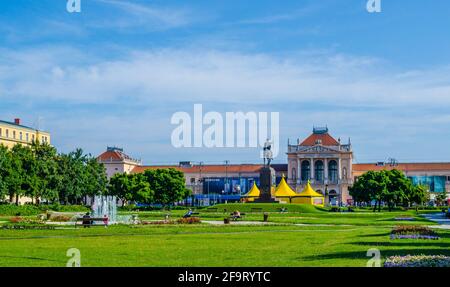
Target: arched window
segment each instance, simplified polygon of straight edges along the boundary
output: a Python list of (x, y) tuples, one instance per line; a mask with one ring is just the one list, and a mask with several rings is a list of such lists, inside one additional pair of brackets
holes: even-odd
[(332, 182), (337, 182), (338, 178), (338, 165), (336, 161), (335, 160), (331, 160), (329, 163), (328, 168), (328, 177), (331, 183)]
[(319, 160), (315, 162), (315, 180), (319, 181), (323, 181), (324, 179), (324, 164), (322, 160)]
[(301, 179), (302, 181), (306, 181), (310, 179), (311, 171), (310, 166), (310, 162), (307, 160), (303, 161), (302, 160), (301, 167)]
[(293, 168), (292, 169), (291, 177), (293, 181), (296, 181), (297, 173), (296, 175), (296, 170), (297, 169)]

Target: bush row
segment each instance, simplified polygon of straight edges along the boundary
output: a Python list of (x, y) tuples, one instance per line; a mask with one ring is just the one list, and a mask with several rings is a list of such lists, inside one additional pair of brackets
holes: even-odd
[(57, 204), (45, 205), (33, 205), (29, 204), (17, 206), (12, 204), (2, 204), (0, 207), (0, 216), (29, 216), (36, 215), (42, 213), (46, 211), (69, 212), (84, 212), (89, 211), (89, 207), (78, 205), (61, 205)]

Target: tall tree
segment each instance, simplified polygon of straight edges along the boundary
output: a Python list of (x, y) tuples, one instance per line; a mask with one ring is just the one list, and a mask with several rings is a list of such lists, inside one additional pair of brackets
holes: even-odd
[(190, 190), (186, 188), (184, 175), (182, 172), (172, 168), (167, 169), (146, 170), (144, 174), (150, 184), (150, 188), (154, 191), (154, 201), (163, 205), (167, 205), (184, 199), (190, 194)]

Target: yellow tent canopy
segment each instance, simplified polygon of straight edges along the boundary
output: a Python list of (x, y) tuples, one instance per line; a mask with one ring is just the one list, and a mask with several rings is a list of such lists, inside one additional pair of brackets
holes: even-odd
[(310, 182), (308, 180), (307, 184), (303, 190), (298, 196), (305, 197), (323, 197), (323, 195), (319, 193), (316, 192), (311, 186)]
[(298, 194), (290, 188), (288, 184), (286, 182), (284, 177), (283, 177), (280, 182), (275, 191), (274, 197), (287, 197), (298, 196)]
[(256, 184), (256, 182), (253, 182), (253, 185), (249, 192), (244, 196), (247, 197), (259, 197), (260, 195), (260, 191)]

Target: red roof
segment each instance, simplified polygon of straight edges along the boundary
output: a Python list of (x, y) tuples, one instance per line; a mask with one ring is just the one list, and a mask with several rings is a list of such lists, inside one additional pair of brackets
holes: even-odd
[(157, 169), (173, 168), (180, 171), (184, 173), (200, 173), (200, 169), (202, 173), (223, 173), (227, 172), (232, 173), (259, 173), (260, 169), (263, 166), (260, 164), (244, 164), (240, 165), (205, 165), (201, 166), (197, 165), (189, 167), (182, 167), (174, 165), (150, 166), (138, 166), (133, 169), (131, 173), (141, 173), (148, 169), (152, 170)]
[(450, 163), (399, 163), (398, 165), (394, 166), (387, 164), (383, 166), (379, 166), (374, 163), (370, 163), (368, 164), (353, 164), (353, 171), (356, 172), (377, 171), (384, 170), (390, 170), (395, 169), (400, 170), (405, 172), (408, 171), (450, 171)]
[(98, 156), (97, 159), (99, 161), (122, 161), (127, 160), (136, 161), (124, 153), (119, 150), (111, 150), (107, 151)]
[(338, 146), (339, 142), (337, 141), (331, 136), (327, 133), (317, 134), (319, 133), (313, 133), (300, 144), (300, 146), (312, 146), (316, 145), (318, 141), (321, 141), (321, 145), (328, 146)]

